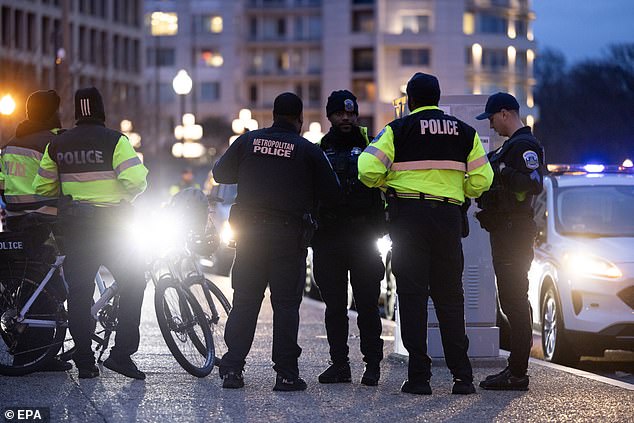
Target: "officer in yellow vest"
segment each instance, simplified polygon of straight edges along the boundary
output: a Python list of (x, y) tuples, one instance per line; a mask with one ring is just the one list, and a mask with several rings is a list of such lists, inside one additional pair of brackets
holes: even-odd
[(465, 332), (463, 287), (462, 282), (463, 260), (461, 240), (462, 220), (460, 207), (467, 197), (477, 197), (491, 186), (493, 174), (477, 132), (472, 127), (439, 109), (440, 87), (436, 76), (416, 72), (407, 85), (408, 104), (411, 114), (388, 124), (358, 158), (359, 179), (370, 187), (383, 187), (388, 196), (389, 232), (393, 243), (392, 269), (396, 278), (403, 343), (409, 354), (408, 379), (402, 384), (401, 392), (430, 395), (431, 360), (427, 354), (426, 338), (428, 297), (432, 298), (439, 322), (446, 362), (454, 378), (453, 394), (470, 394), (475, 392), (471, 366), (467, 353), (469, 342)]
[(45, 197), (36, 195), (32, 185), (37, 172), (46, 147), (60, 130), (61, 125), (58, 113), (60, 98), (54, 90), (47, 91), (36, 91), (29, 96), (26, 103), (27, 119), (21, 122), (16, 129), (16, 135), (3, 147), (0, 157), (0, 190), (6, 203), (7, 215), (7, 228), (11, 231), (38, 231), (34, 235), (38, 244), (42, 242), (48, 237), (49, 231), (42, 228), (36, 229), (28, 227), (27, 216), (32, 213), (54, 216), (57, 214), (57, 197)]
[(75, 95), (75, 110), (76, 126), (60, 135), (46, 148), (34, 185), (36, 195), (56, 197), (59, 191), (64, 197), (60, 202), (59, 213), (61, 230), (63, 231), (66, 257), (65, 272), (69, 288), (69, 327), (77, 348), (73, 357), (81, 378), (92, 378), (99, 375), (91, 345), (92, 328), (90, 311), (94, 289), (94, 277), (100, 265), (105, 265), (120, 285), (119, 319), (114, 346), (103, 366), (132, 378), (144, 380), (145, 374), (137, 368), (130, 356), (138, 350), (141, 307), (145, 285), (143, 263), (127, 250), (123, 235), (126, 221), (130, 218), (130, 202), (146, 189), (147, 170), (138, 158), (127, 137), (119, 132), (105, 127), (105, 113), (101, 95), (95, 87), (78, 89)]
[[(2, 150), (0, 157), (0, 190), (6, 203), (6, 230), (14, 232), (21, 232), (30, 240), (32, 248), (30, 254), (39, 260), (54, 257), (54, 249), (48, 245), (43, 245), (50, 235), (50, 224), (45, 223), (45, 218), (55, 218), (57, 211), (57, 198), (37, 196), (32, 186), (33, 181), (37, 174), (42, 157), (47, 145), (61, 129), (61, 125), (58, 112), (60, 98), (54, 90), (33, 92), (28, 98), (26, 104), (27, 119), (18, 124), (15, 135)], [(50, 329), (40, 328), (29, 328), (22, 337), (17, 351), (27, 351), (33, 349), (52, 335)], [(38, 371), (64, 371), (72, 369), (72, 365), (56, 358), (46, 362)], [(14, 358), (14, 365), (30, 362), (31, 358), (27, 352), (17, 352)], [(56, 274), (48, 287), (52, 289), (62, 283)]]

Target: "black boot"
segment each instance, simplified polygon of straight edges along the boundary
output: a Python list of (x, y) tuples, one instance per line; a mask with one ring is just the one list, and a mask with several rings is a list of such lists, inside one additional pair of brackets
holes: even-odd
[(347, 383), (351, 382), (351, 371), (348, 361), (343, 363), (333, 363), (323, 372), (319, 375), (318, 379), (320, 383)]
[(376, 363), (368, 363), (365, 365), (365, 369), (361, 380), (361, 384), (368, 386), (377, 386), (380, 378), (380, 366), (378, 362)]

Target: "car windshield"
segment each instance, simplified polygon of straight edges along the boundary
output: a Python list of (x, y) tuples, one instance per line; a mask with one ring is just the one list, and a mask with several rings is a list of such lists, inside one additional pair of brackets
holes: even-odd
[(557, 226), (560, 233), (567, 235), (573, 235), (595, 237), (634, 237), (634, 186), (583, 186), (575, 187), (561, 188), (557, 196), (556, 207)]

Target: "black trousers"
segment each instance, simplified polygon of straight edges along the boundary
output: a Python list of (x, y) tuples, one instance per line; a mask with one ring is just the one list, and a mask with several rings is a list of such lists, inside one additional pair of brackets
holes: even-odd
[(266, 288), (269, 286), (273, 311), (272, 361), (274, 370), (284, 378), (293, 379), (299, 376), (298, 359), (302, 351), (297, 342), (299, 323), (299, 312), (305, 280), (306, 248), (300, 248), (301, 229), (299, 224), (290, 224), (269, 222), (241, 224), (237, 242), (236, 255), (232, 273), (233, 305), (225, 327), (225, 340), (228, 350), (222, 358), (220, 373), (237, 372), (243, 369), (254, 338), (257, 321)]
[(375, 231), (338, 227), (317, 230), (313, 243), (313, 268), (317, 284), (326, 307), (325, 314), (325, 324), (330, 350), (330, 356), (333, 363), (348, 362), (349, 347), (347, 343), (349, 326), (347, 305), (348, 291), (348, 272), (358, 315), (357, 322), (360, 333), (360, 348), (366, 363), (379, 363), (383, 357), (383, 341), (381, 337), (382, 327), (378, 303), (380, 292), (380, 285), (385, 269), (376, 245), (377, 237)]
[(427, 342), (428, 298), (432, 298), (438, 319), (445, 358), (448, 367), (455, 378), (472, 381), (472, 369), (467, 353), (469, 342), (465, 329), (464, 308), (464, 295), (462, 283), (463, 260), (461, 240), (461, 213), (458, 206), (437, 201), (427, 201), (398, 199), (398, 216), (392, 218), (389, 229), (393, 245), (392, 267), (396, 280), (403, 343), (409, 354), (408, 377), (411, 382), (429, 380), (431, 376), (431, 360), (427, 353)]
[(501, 308), (508, 320), (510, 326), (511, 340), (511, 349), (508, 361), (510, 372), (517, 376), (523, 376), (527, 370), (532, 341), (532, 322), (528, 297), (528, 279), (527, 275), (533, 258), (533, 245), (536, 234), (536, 226), (534, 220), (529, 216), (519, 216), (515, 217), (502, 217), (500, 224), (490, 235), (493, 263), (497, 281), (498, 296)]
[(73, 217), (61, 219), (66, 258), (64, 264), (65, 277), (69, 286), (68, 311), (69, 315), (69, 328), (77, 349), (73, 357), (77, 367), (84, 367), (94, 364), (95, 358), (91, 347), (94, 322), (90, 311), (95, 290), (94, 278), (101, 264), (106, 266), (120, 286), (120, 293), (117, 328), (115, 338), (115, 344), (110, 353), (116, 359), (127, 359), (139, 349), (139, 329), (141, 310), (146, 283), (144, 275), (144, 261), (128, 246), (130, 242), (119, 228), (102, 224), (96, 219), (86, 219)]

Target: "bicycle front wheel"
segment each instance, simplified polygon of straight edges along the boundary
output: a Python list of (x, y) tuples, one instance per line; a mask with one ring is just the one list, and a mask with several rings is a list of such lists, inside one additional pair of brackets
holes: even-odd
[(213, 369), (215, 353), (212, 334), (203, 312), (193, 296), (181, 286), (179, 282), (173, 279), (163, 279), (156, 288), (155, 295), (155, 306), (158, 323), (163, 336), (170, 351), (179, 364), (188, 372), (197, 377), (206, 377)]
[(219, 288), (212, 282), (208, 279), (198, 275), (194, 275), (189, 277), (185, 280), (184, 285), (196, 299), (201, 306), (211, 330), (213, 336), (216, 358), (216, 364), (218, 364), (220, 359), (227, 349), (224, 340), (224, 332), (227, 319), (232, 307), (230, 302)]
[(39, 285), (38, 281), (44, 278), (43, 273), (29, 269), (21, 269), (17, 271), (8, 268), (0, 270), (0, 374), (8, 376), (21, 376), (36, 371), (58, 352), (63, 344), (67, 328), (67, 316), (63, 302), (48, 286), (40, 292), (24, 316), (24, 321), (18, 316)]

